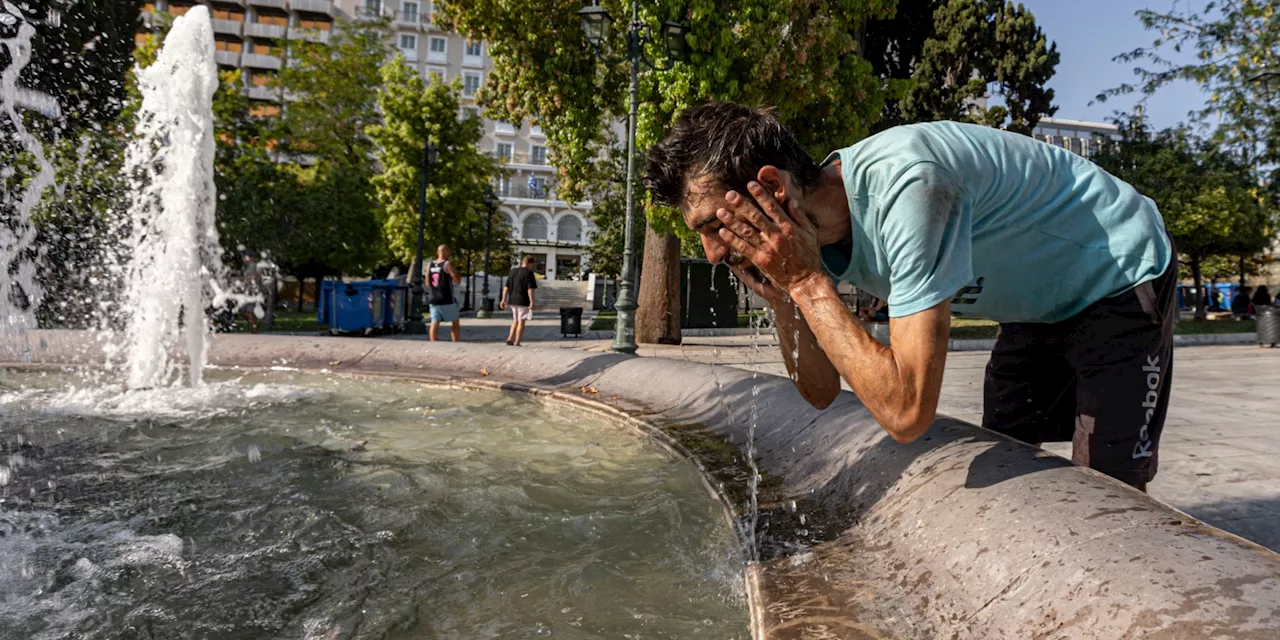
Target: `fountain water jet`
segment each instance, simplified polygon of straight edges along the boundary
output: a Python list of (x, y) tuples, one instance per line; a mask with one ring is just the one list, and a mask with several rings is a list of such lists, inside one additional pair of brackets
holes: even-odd
[[(41, 291), (35, 279), (38, 250), (34, 243), (36, 230), (30, 219), (31, 211), (40, 201), (46, 189), (54, 183), (54, 172), (41, 144), (27, 129), (18, 108), (32, 109), (54, 118), (59, 116), (58, 104), (50, 97), (18, 85), (19, 76), (30, 60), (35, 29), (12, 2), (0, 2), (0, 17), (6, 25), (17, 26), (15, 36), (0, 39), (0, 44), (8, 53), (11, 63), (0, 74), (0, 119), (7, 120), (0, 135), (11, 149), (29, 154), (34, 164), (34, 171), (16, 199), (11, 200), (6, 192), (2, 200), (14, 202), (15, 208), (7, 220), (0, 224), (0, 284), (0, 336), (17, 336), (19, 347), (18, 361), (30, 361), (30, 348), (25, 339), (27, 331), (35, 328), (35, 313), (41, 298)], [(0, 189), (17, 188), (16, 168), (7, 165), (0, 173)]]
[(145, 388), (173, 383), (177, 367), (172, 351), (185, 336), (190, 384), (199, 386), (206, 357), (209, 329), (204, 314), (218, 276), (221, 252), (214, 220), (216, 197), (213, 166), (215, 147), (212, 101), (218, 85), (214, 38), (207, 6), (197, 5), (174, 22), (156, 62), (136, 72), (142, 99), (135, 139), (128, 148), (126, 166), (134, 195), (130, 207), (130, 259), (125, 272), (125, 370), (128, 388)]

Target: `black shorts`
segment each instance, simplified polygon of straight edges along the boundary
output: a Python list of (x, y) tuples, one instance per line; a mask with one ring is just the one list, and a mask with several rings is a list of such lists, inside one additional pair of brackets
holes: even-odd
[(1168, 407), (1172, 366), (1173, 330), (1177, 319), (1176, 290), (1178, 267), (1174, 258), (1164, 274), (1125, 293), (1099, 301), (1068, 320), (1054, 324), (1003, 323), (985, 375), (983, 426), (1029, 443), (1073, 441), (1073, 461), (1137, 486), (1153, 480), (1157, 469), (1159, 440)]

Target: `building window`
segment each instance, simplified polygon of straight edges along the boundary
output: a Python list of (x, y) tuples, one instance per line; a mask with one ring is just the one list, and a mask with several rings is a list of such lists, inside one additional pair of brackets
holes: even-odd
[(366, 16), (377, 16), (381, 15), (381, 7), (382, 5), (381, 0), (364, 0), (363, 9), (362, 13)]
[(578, 243), (582, 241), (582, 226), (581, 222), (576, 216), (570, 215), (566, 215), (561, 217), (557, 224), (557, 240), (561, 241)]
[(417, 45), (417, 40), (415, 35), (407, 34), (401, 34), (399, 45), (402, 50), (409, 51), (416, 51)]
[(404, 22), (417, 23), (419, 18), (419, 5), (415, 2), (405, 2), (402, 9), (402, 19)]
[(474, 96), (479, 89), (482, 81), (480, 74), (468, 73), (464, 75), (463, 95), (469, 97)]
[[(495, 187), (498, 196), (505, 198), (511, 196), (511, 182), (509, 177), (505, 176), (500, 176), (495, 181)], [(515, 228), (514, 223), (511, 227)]]
[(530, 159), (530, 163), (534, 165), (546, 165), (546, 147), (537, 145), (531, 147)]
[(497, 143), (495, 147), (495, 153), (497, 157), (503, 159), (503, 161), (509, 161), (513, 156), (513, 147), (512, 143)]
[(482, 43), (475, 41), (468, 41), (466, 45), (465, 53), (467, 56), (478, 57), (482, 55)]
[(543, 177), (537, 177), (531, 176), (527, 185), (530, 190), (530, 197), (537, 198), (545, 198), (547, 195), (547, 180)]
[(522, 236), (524, 239), (537, 240), (547, 240), (548, 226), (546, 217), (540, 214), (534, 213), (525, 218), (522, 228)]
[(516, 131), (514, 126), (510, 123), (501, 121), (495, 121), (495, 134), (500, 135), (515, 135)]
[(433, 37), (429, 38), (428, 53), (428, 59), (437, 62), (447, 62), (447, 39), (443, 37)]
[(428, 85), (447, 80), (446, 79), (446, 69), (438, 67), (428, 67), (424, 69), (424, 78), (427, 82)]

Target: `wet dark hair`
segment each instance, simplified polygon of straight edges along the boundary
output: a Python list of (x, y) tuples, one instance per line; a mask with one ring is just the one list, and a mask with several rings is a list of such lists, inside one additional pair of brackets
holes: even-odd
[(685, 110), (676, 120), (669, 134), (648, 152), (644, 181), (647, 188), (659, 204), (677, 207), (686, 196), (689, 183), (709, 174), (724, 188), (734, 190), (751, 200), (745, 185), (756, 179), (760, 168), (770, 165), (790, 173), (797, 186), (806, 192), (818, 187), (821, 169), (768, 107), (752, 108), (732, 103), (712, 102)]

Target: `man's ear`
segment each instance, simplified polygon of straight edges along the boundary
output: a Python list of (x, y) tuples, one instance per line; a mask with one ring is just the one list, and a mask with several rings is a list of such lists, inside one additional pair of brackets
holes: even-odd
[(757, 176), (757, 180), (778, 202), (786, 202), (790, 195), (789, 190), (789, 180), (784, 172), (771, 165), (766, 165), (759, 170)]

